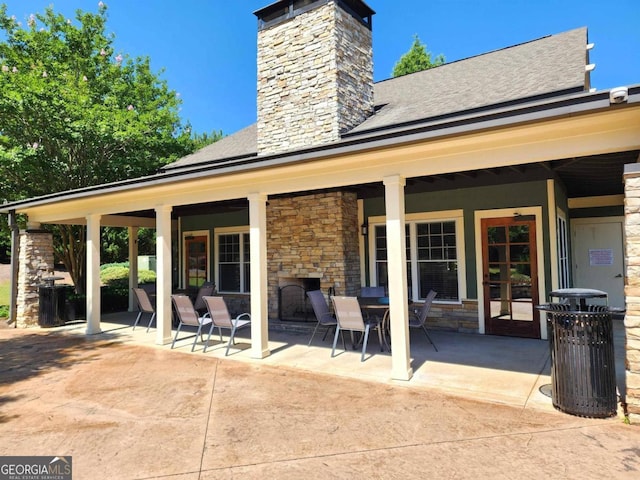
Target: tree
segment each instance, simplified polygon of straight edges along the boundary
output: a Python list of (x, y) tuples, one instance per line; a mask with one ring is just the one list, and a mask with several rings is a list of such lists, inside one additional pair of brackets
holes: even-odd
[(224, 137), (223, 132), (221, 131), (212, 131), (211, 133), (193, 134), (192, 136), (192, 140), (195, 151), (196, 150), (203, 148), (208, 145), (216, 142)]
[[(114, 35), (106, 35), (107, 7), (100, 1), (97, 13), (76, 12), (76, 23), (48, 8), (41, 14), (30, 16), (24, 28), (14, 16), (7, 16), (6, 5), (0, 4), (0, 48), (0, 199), (10, 201), (142, 176), (156, 171), (160, 166), (190, 153), (196, 145), (189, 130), (182, 125), (178, 113), (180, 99), (156, 73), (152, 72), (149, 57), (131, 58), (114, 50)], [(61, 240), (54, 246), (68, 270), (79, 292), (84, 290), (85, 244), (83, 227), (59, 225), (55, 227), (55, 237)]]
[(441, 65), (445, 63), (445, 57), (441, 53), (432, 60), (432, 53), (426, 50), (426, 45), (420, 41), (418, 35), (415, 35), (413, 44), (409, 51), (404, 54), (395, 65), (392, 74), (393, 78), (416, 72), (429, 69)]

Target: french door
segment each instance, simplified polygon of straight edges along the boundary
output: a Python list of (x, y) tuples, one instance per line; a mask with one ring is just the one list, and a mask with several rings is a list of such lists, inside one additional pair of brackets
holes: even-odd
[(185, 284), (186, 288), (197, 288), (207, 281), (208, 258), (207, 245), (207, 236), (191, 236), (185, 238)]
[(486, 332), (490, 334), (535, 338), (540, 338), (540, 330), (539, 313), (535, 307), (538, 303), (538, 289), (535, 218), (522, 216), (518, 217), (492, 218), (482, 219), (483, 283), (485, 322)]

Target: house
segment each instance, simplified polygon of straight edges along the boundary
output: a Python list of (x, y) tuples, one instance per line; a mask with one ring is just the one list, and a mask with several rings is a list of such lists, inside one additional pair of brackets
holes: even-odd
[(640, 234), (640, 84), (608, 91), (591, 91), (588, 37), (586, 27), (553, 35), (420, 72), (374, 84), (371, 35), (373, 10), (360, 0), (280, 0), (254, 13), (258, 18), (258, 122), (168, 166), (152, 176), (5, 204), (0, 212), (28, 215), (29, 228), (14, 239), (21, 244), (17, 320), (25, 324), (33, 313), (33, 290), (48, 261), (46, 245), (52, 241), (37, 227), (44, 223), (74, 223), (87, 225), (87, 334), (100, 332), (99, 251), (101, 225), (129, 226), (133, 260), (137, 227), (154, 225), (157, 230), (157, 344), (171, 342), (171, 289), (213, 280), (228, 299), (249, 305), (252, 313), (251, 352), (256, 359), (269, 355), (268, 321), (283, 314), (279, 294), (289, 285), (355, 296), (362, 285), (384, 285), (390, 297), (393, 378), (407, 380), (412, 377), (407, 320), (407, 298), (422, 300), (431, 288), (438, 291), (436, 327), (467, 332), (546, 339), (545, 321), (535, 308), (555, 289), (581, 285), (608, 291), (611, 305), (626, 307), (629, 413), (640, 414)]

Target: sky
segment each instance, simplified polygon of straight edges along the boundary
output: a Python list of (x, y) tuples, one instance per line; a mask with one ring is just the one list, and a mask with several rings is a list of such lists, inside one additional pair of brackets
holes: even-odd
[[(375, 12), (373, 23), (374, 80), (388, 79), (395, 63), (411, 46), (416, 34), (433, 55), (444, 54), (447, 63), (584, 26), (589, 28), (589, 42), (595, 44), (589, 60), (597, 65), (591, 76), (592, 87), (601, 90), (618, 86), (640, 84), (640, 0), (365, 0)], [(108, 31), (114, 33), (116, 52), (133, 56), (149, 56), (152, 67), (182, 97), (181, 118), (191, 123), (194, 131), (200, 133), (219, 131), (229, 134), (256, 122), (256, 67), (257, 19), (252, 13), (276, 0), (103, 0), (108, 8)], [(97, 12), (99, 0), (0, 0), (7, 5), (7, 12), (26, 24), (29, 14), (41, 12), (48, 6), (74, 20), (76, 9)]]

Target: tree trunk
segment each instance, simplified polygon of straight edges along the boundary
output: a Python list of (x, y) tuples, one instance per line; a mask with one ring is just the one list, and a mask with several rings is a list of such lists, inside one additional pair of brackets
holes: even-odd
[(58, 233), (57, 243), (54, 247), (72, 279), (77, 294), (84, 294), (86, 290), (86, 229), (84, 226), (72, 225), (58, 225), (54, 227), (54, 232)]

